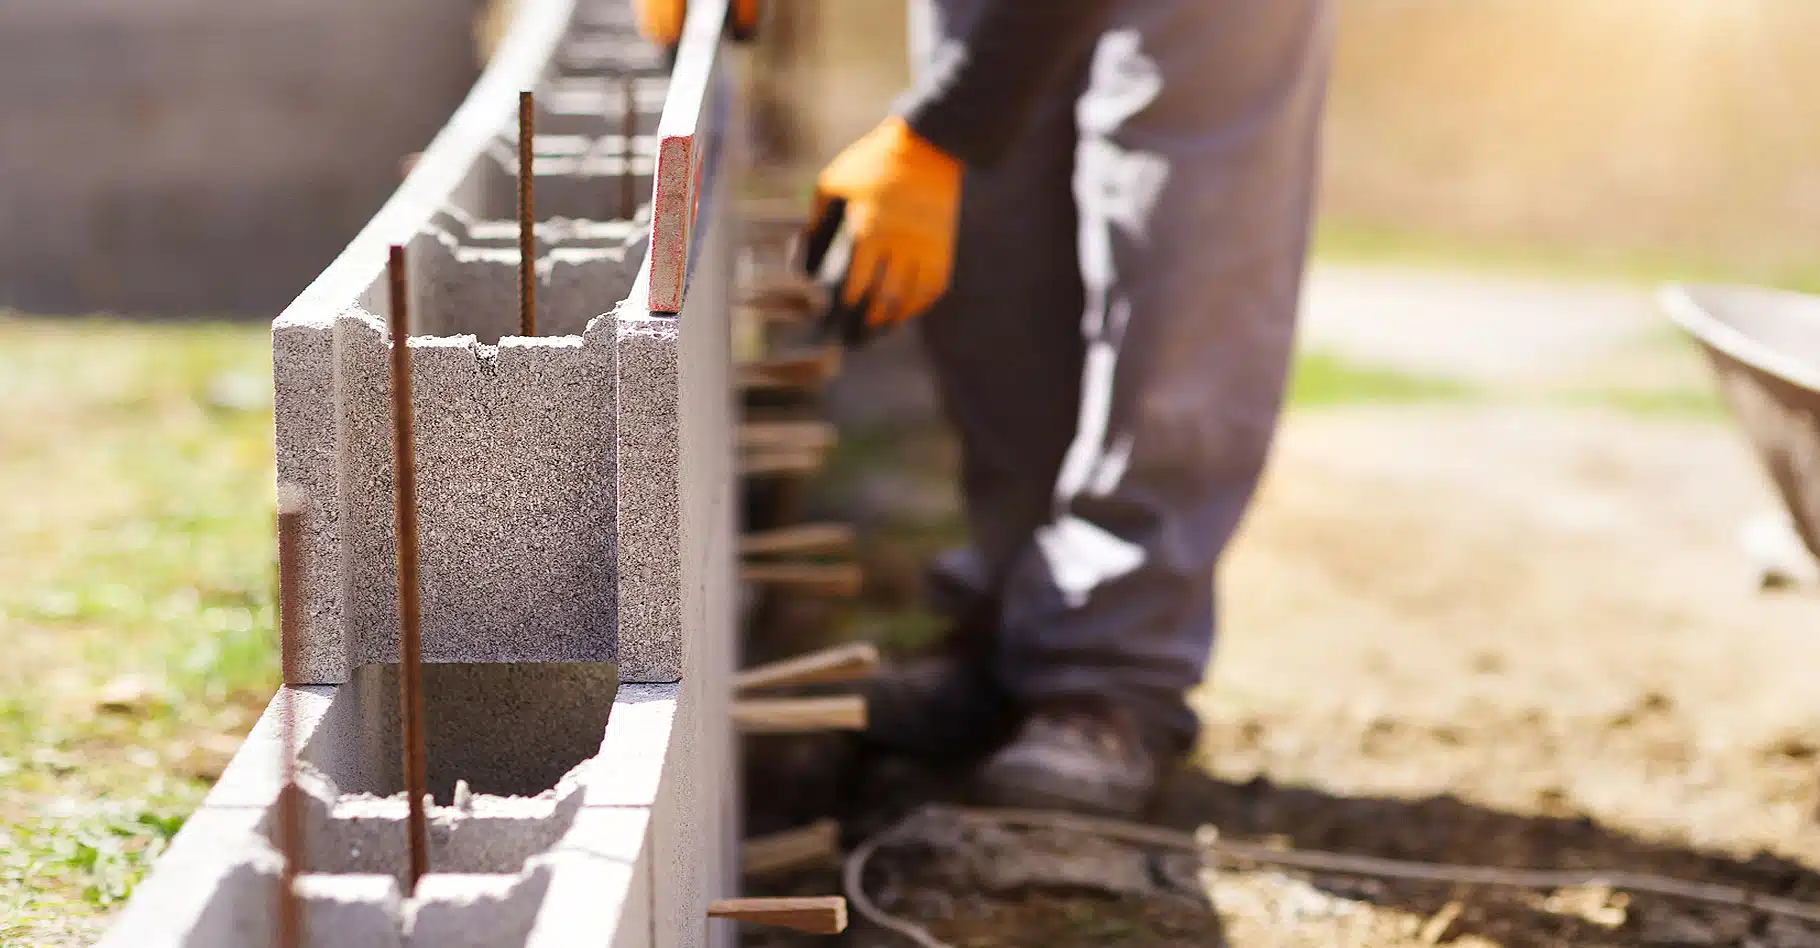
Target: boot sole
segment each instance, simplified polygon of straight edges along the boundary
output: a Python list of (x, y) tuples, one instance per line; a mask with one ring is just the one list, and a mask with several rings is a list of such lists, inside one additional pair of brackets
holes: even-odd
[(1051, 774), (1022, 768), (1000, 767), (981, 774), (974, 787), (974, 797), (981, 805), (1009, 809), (1035, 809), (1058, 810), (1086, 815), (1127, 819), (1137, 817), (1144, 811), (1154, 791), (1135, 788), (1110, 794), (1073, 794), (1057, 787)]

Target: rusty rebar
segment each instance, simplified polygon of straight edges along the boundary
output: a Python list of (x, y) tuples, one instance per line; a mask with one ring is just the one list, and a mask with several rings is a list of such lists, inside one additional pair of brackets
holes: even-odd
[(638, 110), (636, 90), (637, 76), (628, 74), (622, 78), (623, 101), (622, 105), (621, 180), (621, 206), (624, 219), (632, 220), (636, 212), (636, 199), (634, 161), (636, 153), (635, 140), (637, 129)]
[(535, 158), (534, 151), (534, 96), (530, 90), (520, 92), (518, 140), (518, 203), (520, 336), (535, 337), (535, 269), (536, 265), (534, 199)]
[(393, 245), (390, 250), (388, 274), (390, 285), (390, 381), (392, 405), (395, 521), (397, 537), (397, 595), (400, 660), (399, 672), (404, 778), (409, 813), (410, 891), (427, 871), (427, 833), (425, 819), (426, 770), (421, 665), (418, 530), (411, 360), (408, 343), (409, 327), (406, 269), (403, 246)]
[(303, 872), (304, 847), (302, 802), (296, 780), (296, 733), (294, 695), (290, 682), (294, 676), (302, 594), (301, 534), (303, 511), (302, 499), (290, 485), (283, 485), (278, 494), (277, 524), (279, 641), (281, 662), (280, 705), (282, 780), (277, 801), (278, 845), (283, 858), (278, 905), (277, 931), (279, 948), (302, 948), (304, 934), (301, 900), (296, 890), (296, 879)]

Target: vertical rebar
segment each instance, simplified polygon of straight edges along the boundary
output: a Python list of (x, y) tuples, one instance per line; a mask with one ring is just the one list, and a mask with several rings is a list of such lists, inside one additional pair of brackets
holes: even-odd
[(637, 76), (629, 74), (622, 78), (623, 97), (621, 130), (622, 134), (621, 151), (621, 206), (623, 219), (632, 220), (636, 212), (636, 201), (634, 160), (636, 155), (635, 138), (637, 131), (638, 110), (636, 90)]
[(414, 426), (406, 269), (403, 246), (393, 245), (390, 250), (388, 273), (390, 285), (390, 380), (392, 405), (395, 521), (397, 537), (397, 594), (400, 659), (399, 671), (404, 778), (409, 813), (410, 891), (427, 871), (427, 836), (424, 807), (426, 780), (421, 661), (418, 536), (415, 473)]
[(520, 335), (527, 337), (535, 336), (535, 225), (533, 192), (535, 173), (534, 136), (534, 96), (530, 90), (520, 92), (518, 143), (518, 194), (520, 314)]
[(282, 771), (278, 802), (278, 843), (283, 859), (280, 880), (277, 927), (279, 948), (301, 948), (303, 941), (302, 904), (296, 890), (296, 878), (302, 873), (304, 853), (302, 803), (296, 781), (296, 736), (294, 694), (290, 684), (294, 674), (301, 604), (302, 562), (300, 549), (303, 506), (301, 497), (291, 484), (279, 488), (277, 518), (279, 639), (282, 676), (280, 708)]

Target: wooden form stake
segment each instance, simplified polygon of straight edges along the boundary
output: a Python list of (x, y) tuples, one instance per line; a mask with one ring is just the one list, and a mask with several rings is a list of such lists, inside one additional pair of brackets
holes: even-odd
[(732, 715), (738, 730), (746, 734), (784, 734), (836, 730), (861, 731), (867, 727), (867, 707), (863, 697), (852, 695), (826, 697), (755, 699), (734, 701)]
[(737, 366), (737, 383), (744, 390), (795, 390), (819, 388), (840, 371), (840, 348), (831, 346), (804, 354), (797, 354), (744, 363)]
[(797, 931), (810, 934), (830, 935), (842, 933), (847, 928), (847, 906), (844, 898), (839, 896), (799, 898), (748, 898), (723, 900), (711, 904), (707, 910), (710, 917)]
[(390, 378), (393, 430), (394, 491), (397, 561), (397, 595), (400, 659), (399, 673), (404, 779), (409, 815), (409, 893), (427, 871), (427, 830), (425, 821), (426, 769), (421, 672), (420, 597), (411, 360), (409, 348), (408, 285), (403, 247), (391, 246), (388, 270), (390, 286)]
[(861, 642), (842, 645), (786, 660), (762, 665), (740, 672), (734, 677), (734, 689), (740, 691), (848, 682), (870, 678), (877, 674), (880, 664), (879, 652), (873, 644)]
[(520, 92), (518, 143), (518, 208), (520, 336), (535, 337), (535, 272), (536, 264), (534, 200), (535, 161), (534, 146), (534, 96), (530, 90)]
[(821, 868), (838, 864), (840, 823), (831, 819), (823, 819), (809, 825), (746, 840), (741, 847), (742, 872), (748, 876), (758, 877), (776, 875), (812, 868)]
[(281, 782), (277, 803), (278, 843), (282, 858), (277, 924), (278, 948), (302, 948), (303, 928), (301, 901), (296, 890), (296, 879), (301, 872), (304, 853), (302, 803), (296, 781), (296, 735), (294, 691), (288, 683), (294, 668), (300, 614), (302, 570), (301, 557), (302, 501), (300, 493), (285, 484), (279, 491), (277, 520), (279, 625), (281, 668)]
[(829, 554), (838, 555), (852, 554), (855, 543), (854, 531), (851, 525), (835, 523), (803, 524), (747, 534), (740, 539), (740, 554), (746, 557), (792, 555), (804, 556)]
[(738, 444), (742, 450), (759, 451), (791, 449), (826, 451), (836, 442), (835, 426), (827, 422), (814, 420), (792, 421), (748, 421), (741, 424), (737, 432)]
[(836, 598), (849, 598), (859, 595), (864, 583), (864, 571), (857, 563), (747, 562), (740, 566), (739, 577), (742, 582), (757, 585), (791, 588), (798, 591)]

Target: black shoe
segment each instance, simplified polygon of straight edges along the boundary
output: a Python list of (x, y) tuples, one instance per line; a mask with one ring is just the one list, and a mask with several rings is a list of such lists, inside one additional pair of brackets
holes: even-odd
[(1115, 704), (1082, 700), (1040, 706), (1026, 718), (1012, 741), (988, 759), (977, 777), (977, 793), (985, 804), (1002, 807), (1061, 810), (1117, 817), (1132, 817), (1141, 814), (1153, 797), (1163, 768), (1160, 756), (1145, 740), (1133, 717)]
[(912, 757), (929, 764), (944, 765), (970, 763), (990, 753), (1010, 738), (1016, 723), (1014, 707), (984, 663), (961, 656), (939, 656), (886, 665), (866, 686), (868, 723), (860, 742), (868, 751)]

